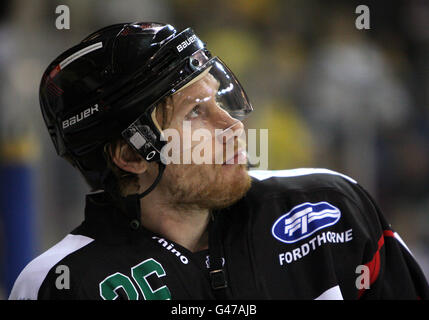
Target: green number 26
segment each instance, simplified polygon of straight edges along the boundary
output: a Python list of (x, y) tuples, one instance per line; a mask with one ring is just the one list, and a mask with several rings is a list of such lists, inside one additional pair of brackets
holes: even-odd
[[(171, 294), (167, 286), (163, 286), (155, 290), (152, 289), (146, 278), (155, 273), (158, 277), (162, 277), (166, 275), (165, 271), (160, 263), (152, 258), (150, 258), (131, 268), (131, 274), (141, 291), (145, 300), (171, 300)], [(113, 300), (117, 299), (119, 295), (116, 291), (120, 288), (124, 290), (129, 300), (137, 300), (139, 296), (139, 292), (138, 291), (129, 277), (121, 273), (118, 272), (105, 278), (99, 285), (100, 295), (104, 300)]]

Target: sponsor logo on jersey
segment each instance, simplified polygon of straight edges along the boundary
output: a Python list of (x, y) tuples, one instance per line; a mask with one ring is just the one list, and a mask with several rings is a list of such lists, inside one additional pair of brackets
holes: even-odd
[(340, 209), (326, 202), (311, 203), (307, 202), (296, 206), (287, 213), (283, 215), (273, 224), (272, 231), (272, 235), (278, 240), (285, 243), (294, 243), (311, 235), (319, 230), (337, 223), (341, 216)]
[(279, 259), (279, 264), (283, 266), (284, 265), (290, 264), (303, 258), (320, 247), (328, 243), (333, 244), (339, 244), (346, 243), (353, 240), (353, 232), (352, 228), (342, 232), (335, 232), (327, 231), (316, 235), (300, 245), (300, 246), (288, 251), (283, 252), (278, 255)]
[(174, 248), (174, 244), (169, 242), (163, 238), (160, 238), (156, 236), (154, 236), (151, 238), (163, 246), (167, 251), (169, 251), (177, 257), (178, 257), (180, 261), (184, 264), (188, 264), (189, 261), (187, 257), (182, 254), (177, 250)]

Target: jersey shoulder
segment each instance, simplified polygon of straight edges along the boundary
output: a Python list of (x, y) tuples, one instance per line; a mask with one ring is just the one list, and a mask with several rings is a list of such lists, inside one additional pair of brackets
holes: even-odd
[[(265, 219), (277, 218), (289, 211), (301, 208), (312, 207), (321, 204), (336, 208), (342, 215), (341, 222), (347, 222), (351, 225), (366, 225), (368, 229), (373, 229), (375, 238), (378, 234), (378, 229), (380, 225), (379, 216), (380, 210), (370, 194), (354, 179), (346, 175), (332, 170), (321, 168), (299, 168), (301, 169), (266, 171), (249, 171), (249, 175), (253, 178), (251, 188), (246, 196), (246, 204), (252, 208), (255, 216), (261, 216)], [(314, 210), (323, 210), (318, 207)], [(267, 210), (268, 206), (272, 209)]]
[(323, 168), (297, 168), (299, 169), (279, 170), (250, 170), (249, 174), (253, 179), (253, 185), (256, 193), (270, 196), (270, 195), (293, 191), (298, 192), (311, 192), (320, 189), (336, 191), (347, 193), (353, 193), (353, 191), (358, 185), (357, 181), (350, 177), (341, 173), (331, 170)]
[(76, 252), (91, 243), (94, 239), (82, 235), (68, 234), (65, 238), (43, 253), (30, 262), (22, 271), (16, 280), (8, 300), (37, 300), (38, 298), (39, 291), (44, 281), (51, 270), (56, 265), (69, 255)]

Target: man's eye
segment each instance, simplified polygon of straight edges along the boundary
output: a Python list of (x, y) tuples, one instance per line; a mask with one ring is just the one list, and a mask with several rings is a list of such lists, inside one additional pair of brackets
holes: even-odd
[(198, 117), (201, 113), (201, 109), (199, 105), (195, 106), (186, 116), (187, 119), (190, 119)]

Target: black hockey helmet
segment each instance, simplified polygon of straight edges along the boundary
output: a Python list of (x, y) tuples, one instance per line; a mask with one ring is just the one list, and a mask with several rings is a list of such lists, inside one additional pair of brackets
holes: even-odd
[(174, 27), (168, 24), (139, 22), (135, 23), (117, 24), (106, 27), (90, 35), (77, 45), (63, 53), (50, 64), (43, 75), (40, 87), (40, 105), (45, 122), (58, 154), (66, 159), (79, 169), (93, 190), (104, 189), (109, 171), (104, 154), (104, 148), (107, 142), (122, 135), (128, 143), (148, 161), (161, 161), (160, 152), (165, 143), (161, 138), (161, 130), (153, 115), (157, 103), (167, 96), (173, 94), (203, 72), (210, 72), (220, 84), (216, 99), (220, 100), (220, 105), (235, 118), (240, 119), (253, 110), (244, 91), (235, 77), (219, 58), (211, 56), (205, 45), (190, 28), (178, 33)]

